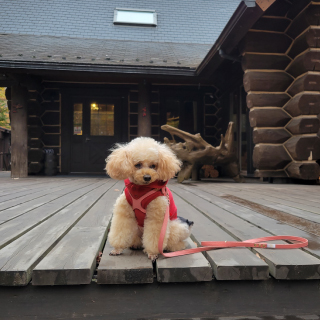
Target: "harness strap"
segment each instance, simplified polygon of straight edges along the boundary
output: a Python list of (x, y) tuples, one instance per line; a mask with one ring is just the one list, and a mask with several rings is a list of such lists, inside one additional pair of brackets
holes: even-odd
[[(240, 242), (234, 241), (204, 241), (200, 243), (202, 247), (187, 249), (179, 251), (167, 253), (163, 253), (163, 243), (166, 231), (169, 218), (169, 207), (167, 207), (158, 243), (158, 249), (161, 254), (166, 257), (172, 257), (185, 255), (200, 252), (207, 251), (219, 248), (242, 247), (266, 248), (273, 249), (292, 249), (304, 247), (308, 246), (308, 240), (304, 238), (300, 237), (292, 236), (274, 236), (252, 239)], [(296, 242), (292, 244), (268, 244), (264, 242), (273, 240), (288, 240)]]
[(131, 196), (132, 204), (132, 208), (133, 210), (137, 209), (144, 213), (146, 213), (146, 209), (143, 208), (141, 204), (143, 200), (153, 194), (158, 191), (157, 189), (153, 189), (139, 198), (137, 199), (134, 198), (130, 192), (129, 189), (127, 189), (130, 196)]

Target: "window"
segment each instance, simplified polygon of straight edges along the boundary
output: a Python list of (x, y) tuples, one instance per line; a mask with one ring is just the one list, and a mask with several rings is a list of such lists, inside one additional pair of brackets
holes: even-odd
[(82, 135), (82, 121), (83, 105), (80, 103), (75, 103), (73, 109), (74, 109), (73, 114), (73, 134), (76, 135)]
[(114, 105), (112, 104), (105, 104), (91, 103), (91, 115), (90, 120), (91, 118), (90, 124), (91, 122), (90, 131), (90, 135), (95, 136), (114, 136)]
[(114, 24), (132, 25), (149, 26), (156, 26), (157, 24), (157, 13), (153, 10), (128, 9), (124, 9), (116, 8), (114, 11)]

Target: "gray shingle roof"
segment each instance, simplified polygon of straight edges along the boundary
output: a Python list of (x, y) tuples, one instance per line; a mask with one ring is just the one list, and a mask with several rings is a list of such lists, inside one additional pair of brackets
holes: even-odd
[[(198, 66), (216, 40), (238, 6), (241, 0), (92, 0), (0, 0), (0, 56), (0, 65), (4, 66), (6, 62), (15, 61), (19, 63), (30, 61), (35, 65), (40, 62), (49, 64), (106, 65), (150, 66), (184, 68), (194, 69)], [(158, 15), (158, 27), (146, 27), (113, 25), (114, 8), (155, 9)]]
[(87, 39), (63, 37), (21, 35), (11, 35), (0, 35), (0, 62), (4, 61), (58, 63), (69, 64), (71, 63), (97, 65), (110, 65), (151, 66), (189, 68), (194, 69), (200, 63), (211, 46), (206, 44), (161, 43), (157, 42), (122, 41), (112, 40)]
[[(92, 38), (121, 40), (144, 41), (188, 43), (204, 43), (213, 45), (226, 24), (239, 4), (241, 0), (0, 0), (0, 33), (11, 33)], [(158, 27), (138, 27), (117, 25), (113, 25), (113, 16), (115, 8), (155, 9), (158, 15)]]

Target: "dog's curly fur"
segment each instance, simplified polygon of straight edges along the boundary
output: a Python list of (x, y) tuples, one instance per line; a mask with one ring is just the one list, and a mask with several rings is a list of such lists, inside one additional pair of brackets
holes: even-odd
[[(180, 169), (181, 163), (170, 149), (166, 145), (158, 143), (153, 138), (139, 137), (127, 144), (117, 144), (113, 151), (107, 159), (106, 171), (111, 178), (122, 180), (129, 178), (132, 183), (139, 185), (146, 185), (158, 180), (166, 181), (173, 177)], [(158, 256), (158, 241), (164, 217), (168, 203), (166, 197), (162, 196), (158, 197), (149, 203), (146, 209), (147, 213), (144, 223), (144, 230), (141, 238), (141, 232), (138, 227), (134, 212), (127, 201), (124, 192), (118, 198), (114, 206), (112, 222), (108, 238), (110, 243), (115, 249), (109, 254), (114, 255), (120, 255), (125, 248), (143, 248), (148, 257), (154, 261)], [(170, 251), (177, 251), (185, 248), (184, 240), (190, 235), (190, 227), (185, 223), (178, 219), (169, 221), (164, 241), (163, 248)], [(147, 182), (143, 179), (145, 175), (149, 175), (152, 179)]]

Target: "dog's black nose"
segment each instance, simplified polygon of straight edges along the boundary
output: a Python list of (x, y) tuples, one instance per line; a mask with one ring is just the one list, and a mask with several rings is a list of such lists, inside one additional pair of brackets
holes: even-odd
[(144, 181), (146, 181), (147, 182), (151, 180), (151, 176), (149, 175), (144, 175), (143, 177)]

